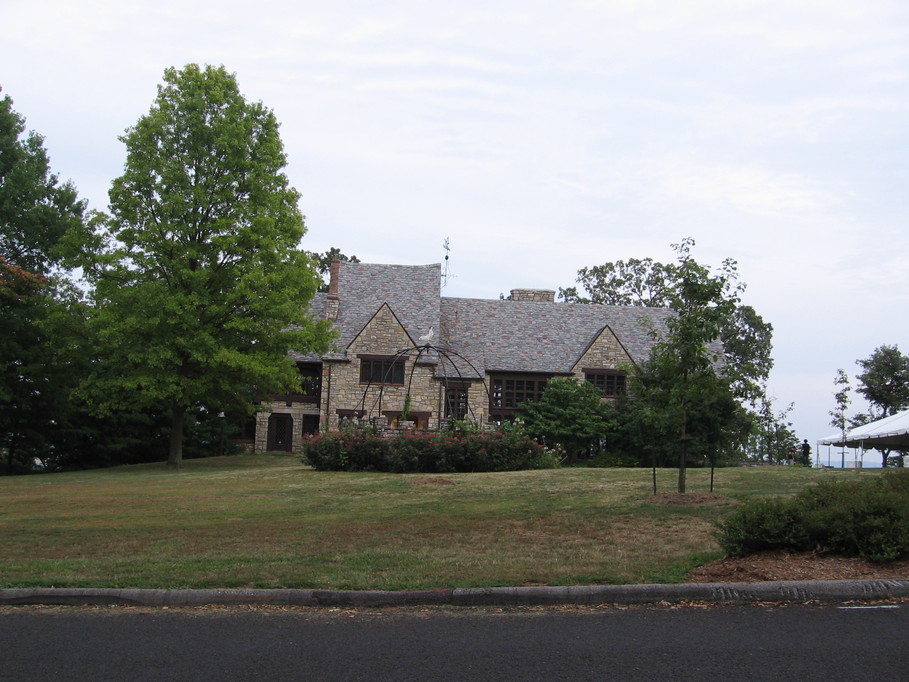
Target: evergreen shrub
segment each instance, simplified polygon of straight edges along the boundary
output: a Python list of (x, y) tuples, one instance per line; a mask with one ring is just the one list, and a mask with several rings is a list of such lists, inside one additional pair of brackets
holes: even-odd
[(791, 499), (757, 500), (742, 506), (718, 523), (717, 538), (723, 550), (730, 556), (742, 556), (763, 550), (786, 549), (858, 556), (879, 563), (909, 556), (909, 471), (891, 471), (878, 476), (846, 481), (830, 480), (808, 487)]

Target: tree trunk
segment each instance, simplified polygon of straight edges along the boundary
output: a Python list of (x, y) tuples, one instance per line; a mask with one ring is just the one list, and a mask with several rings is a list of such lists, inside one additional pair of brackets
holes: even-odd
[(882, 457), (882, 461), (881, 468), (887, 468), (888, 464), (889, 455), (891, 451), (889, 448), (880, 450)]
[(686, 493), (686, 472), (687, 450), (687, 410), (684, 410), (679, 442), (680, 448), (678, 479), (678, 493)]
[(180, 468), (182, 464), (182, 455), (183, 431), (185, 408), (181, 405), (175, 403), (172, 408), (172, 421), (169, 452), (167, 466), (173, 468)]
[(678, 487), (677, 489), (679, 493), (686, 493), (686, 470), (687, 448), (687, 442), (683, 435), (683, 437), (680, 442), (680, 452), (678, 478)]
[(8, 449), (7, 453), (8, 453), (6, 465), (7, 475), (13, 475), (14, 452), (15, 438), (11, 438), (9, 442)]

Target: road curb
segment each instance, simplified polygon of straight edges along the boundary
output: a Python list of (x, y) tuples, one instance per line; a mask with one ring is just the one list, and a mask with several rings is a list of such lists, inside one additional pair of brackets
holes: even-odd
[(226, 589), (204, 590), (54, 588), (0, 588), (0, 606), (27, 605), (71, 605), (75, 606), (122, 605), (153, 607), (179, 607), (272, 605), (293, 606), (367, 608), (443, 605), (465, 606), (628, 605), (695, 602), (722, 603), (790, 603), (866, 601), (909, 598), (909, 580), (840, 580), (836, 581), (791, 581), (744, 583), (704, 583), (668, 585), (571, 586), (533, 587), (463, 588), (420, 591), (358, 591), (291, 589)]

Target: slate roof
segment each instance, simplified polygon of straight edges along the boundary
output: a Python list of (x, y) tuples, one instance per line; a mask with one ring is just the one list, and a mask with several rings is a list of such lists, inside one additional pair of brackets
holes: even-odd
[[(451, 351), (448, 362), (444, 353), (436, 371), (449, 376), (476, 377), (492, 371), (529, 372), (568, 374), (591, 344), (605, 328), (609, 327), (635, 362), (642, 362), (648, 358), (653, 344), (650, 329), (664, 330), (666, 321), (674, 312), (661, 308), (623, 307), (592, 304), (496, 300), (441, 297), (441, 264), (415, 266), (341, 262), (338, 269), (339, 314), (334, 325), (340, 333), (335, 345), (343, 352), (384, 303), (388, 303), (415, 343), (432, 326), (435, 331), (434, 345)], [(310, 315), (322, 318), (327, 304), (327, 293), (317, 293), (310, 305)], [(319, 356), (297, 355), (296, 360), (319, 361)]]
[[(666, 318), (673, 314), (671, 310), (658, 308), (622, 307), (587, 304), (448, 298), (441, 300), (442, 338), (440, 344), (467, 358), (482, 372), (501, 371), (559, 373), (568, 374), (601, 331), (608, 326), (636, 363), (648, 359), (653, 342), (649, 332), (653, 328), (664, 330)], [(464, 366), (459, 364), (462, 375), (466, 375)]]

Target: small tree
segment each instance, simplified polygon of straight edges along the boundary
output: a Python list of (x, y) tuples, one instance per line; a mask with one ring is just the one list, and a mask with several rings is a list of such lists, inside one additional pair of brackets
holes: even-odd
[(608, 426), (607, 414), (600, 391), (589, 382), (581, 382), (569, 377), (557, 377), (550, 380), (539, 400), (522, 403), (520, 410), (526, 432), (538, 441), (551, 448), (560, 448), (564, 450), (569, 462), (574, 462), (582, 452), (596, 446), (605, 436)]
[(95, 287), (91, 322), (101, 357), (81, 388), (99, 411), (163, 405), (172, 415), (168, 465), (181, 465), (185, 414), (200, 404), (216, 413), (229, 405), (248, 404), (259, 394), (291, 387), (298, 376), (288, 350), (325, 350), (329, 336), (327, 323), (312, 321), (305, 312), (319, 282), (312, 263), (298, 247), (305, 231), (297, 194), (282, 171), (286, 161), (275, 115), (260, 103), (250, 103), (240, 94), (236, 79), (222, 67), (189, 65), (182, 70), (167, 69), (151, 110), (121, 137), (128, 150), (125, 170), (110, 190), (111, 214), (94, 221), (84, 243), (91, 246), (85, 269)]
[[(646, 401), (662, 414), (678, 445), (678, 493), (686, 492), (686, 471), (688, 454), (692, 449), (692, 417), (705, 396), (714, 395), (718, 387), (716, 373), (722, 359), (722, 351), (715, 345), (725, 326), (735, 313), (739, 302), (738, 295), (742, 287), (738, 284), (736, 263), (730, 259), (724, 261), (718, 273), (712, 273), (709, 268), (696, 262), (691, 255), (692, 239), (687, 239), (673, 246), (679, 257), (675, 271), (677, 279), (671, 293), (672, 307), (677, 314), (668, 320), (666, 334), (653, 333), (657, 338), (650, 360), (651, 370), (661, 376), (661, 380), (642, 387), (641, 399)], [(710, 448), (719, 444), (709, 442), (714, 437), (706, 433), (708, 440), (697, 445)]]
[[(832, 418), (830, 424), (839, 430), (843, 441), (845, 441), (847, 428), (850, 424), (846, 415), (851, 401), (849, 394), (850, 390), (849, 377), (843, 369), (838, 369), (834, 381), (834, 385), (837, 389), (835, 396), (836, 407), (828, 413)], [(845, 444), (841, 450), (841, 455), (842, 459), (841, 466), (845, 468)]]
[(787, 460), (792, 453), (798, 450), (799, 442), (793, 429), (789, 416), (795, 405), (790, 403), (786, 408), (774, 413), (772, 400), (767, 399), (762, 401), (759, 411), (759, 420), (756, 429), (751, 438), (751, 452), (759, 459), (775, 463), (781, 463)]

